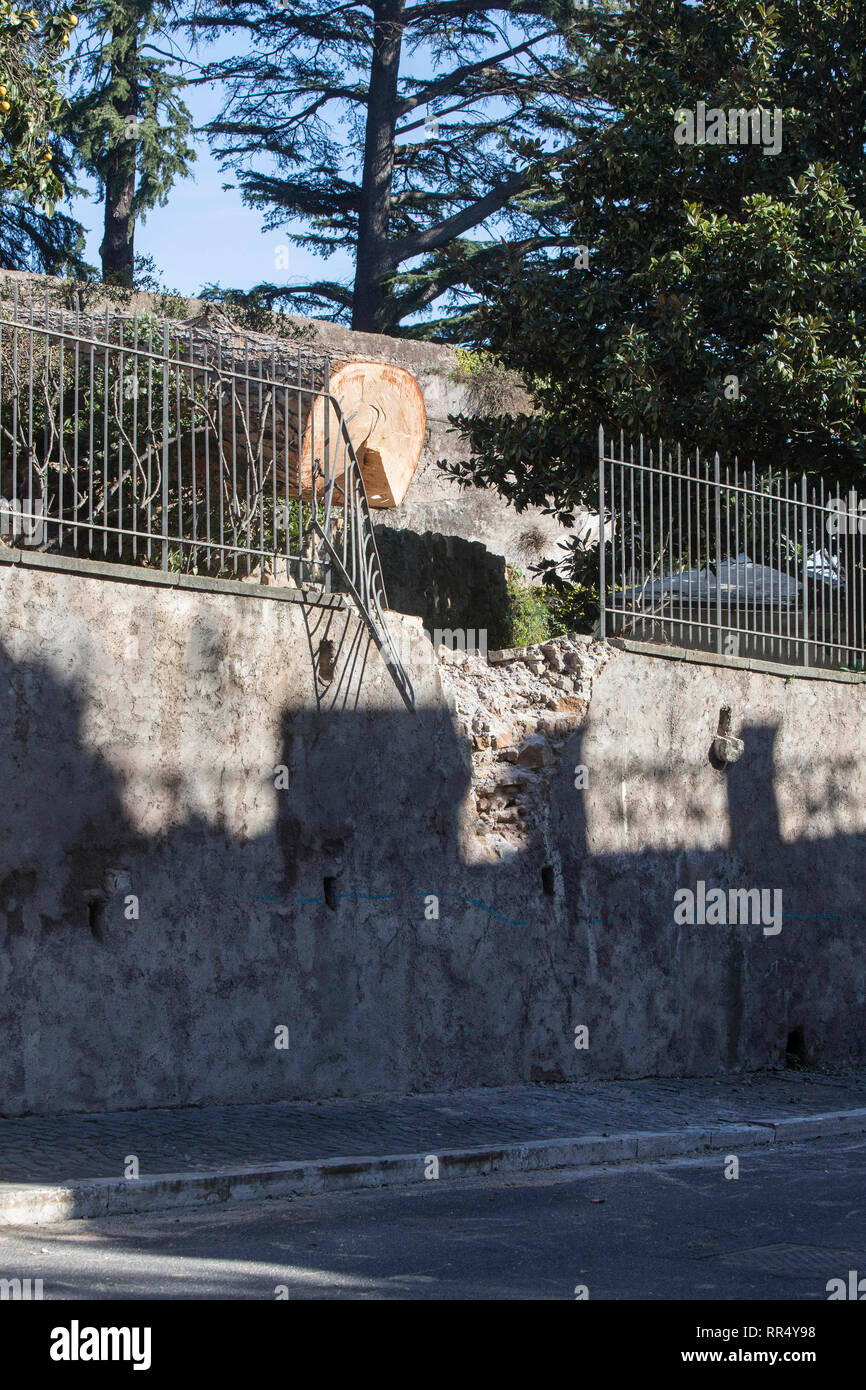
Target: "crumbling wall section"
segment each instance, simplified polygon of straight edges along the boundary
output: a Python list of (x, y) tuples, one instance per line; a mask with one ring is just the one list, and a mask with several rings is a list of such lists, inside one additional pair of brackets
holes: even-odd
[(587, 722), (594, 680), (610, 659), (611, 649), (606, 643), (578, 636), (557, 638), (533, 647), (491, 652), (487, 660), (476, 654), (441, 648), (439, 654), (442, 681), (454, 710), (457, 728), (471, 750), (472, 782), (468, 795), (479, 860), (505, 859), (528, 849), (533, 836), (540, 832), (548, 838), (552, 774), (560, 768), (569, 739)]

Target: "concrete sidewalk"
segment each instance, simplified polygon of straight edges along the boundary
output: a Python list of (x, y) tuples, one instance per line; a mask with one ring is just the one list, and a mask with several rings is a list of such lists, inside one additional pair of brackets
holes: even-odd
[[(712, 1079), (658, 1079), (475, 1090), (432, 1095), (58, 1116), (0, 1119), (0, 1224), (36, 1223), (368, 1187), (454, 1177), (668, 1157), (707, 1149), (725, 1151), (829, 1134), (866, 1132), (866, 1068), (786, 1070)], [(138, 1160), (138, 1177), (127, 1176), (131, 1156)]]

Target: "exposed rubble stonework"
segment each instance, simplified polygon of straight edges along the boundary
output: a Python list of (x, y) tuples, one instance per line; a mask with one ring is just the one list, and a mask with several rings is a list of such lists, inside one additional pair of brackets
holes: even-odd
[(488, 658), (440, 647), (438, 653), (440, 676), (455, 718), (456, 728), (471, 758), (472, 782), (467, 798), (465, 829), (478, 839), (479, 859), (504, 859), (525, 849), (531, 836), (545, 836), (551, 773), (557, 768), (569, 737), (585, 722), (591, 700), (593, 680), (611, 658), (608, 643), (581, 636), (555, 638), (531, 647), (490, 653)]

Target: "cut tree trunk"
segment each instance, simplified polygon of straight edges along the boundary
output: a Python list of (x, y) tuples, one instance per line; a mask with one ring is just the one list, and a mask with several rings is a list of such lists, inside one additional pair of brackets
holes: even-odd
[[(353, 361), (334, 368), (330, 380), (331, 395), (340, 402), (342, 413), (363, 477), (367, 499), (372, 509), (396, 508), (406, 495), (420, 459), (426, 431), (426, 412), (421, 387), (409, 371), (393, 364), (373, 361)], [(337, 491), (342, 492), (341, 483), (343, 451), (339, 448), (340, 426), (336, 410), (320, 396), (304, 428), (300, 451), (302, 496), (312, 498), (318, 462), (320, 475), (327, 427), (332, 472), (337, 471)], [(318, 491), (325, 485), (319, 476)]]
[[(220, 441), (198, 429), (195, 440), (195, 470), (200, 478), (205, 470), (245, 492), (249, 479), (264, 478), (265, 494), (285, 499), (321, 500), (333, 481), (335, 503), (341, 507), (348, 491), (343, 484), (347, 452), (341, 417), (359, 465), (369, 506), (378, 509), (397, 507), (405, 496), (421, 458), (426, 429), (426, 412), (422, 392), (414, 376), (404, 368), (382, 361), (331, 362), (327, 394), (324, 371), (301, 373), (305, 389), (297, 389), (298, 368), (288, 363), (284, 374), (272, 358), (266, 338), (241, 334), (223, 315), (211, 311), (183, 326), (196, 331), (196, 346), (188, 352), (194, 362), (209, 339), (222, 345), (222, 371), (202, 373), (193, 366), (191, 374), (210, 399), (208, 414)], [(218, 396), (211, 395), (215, 379), (220, 381)]]

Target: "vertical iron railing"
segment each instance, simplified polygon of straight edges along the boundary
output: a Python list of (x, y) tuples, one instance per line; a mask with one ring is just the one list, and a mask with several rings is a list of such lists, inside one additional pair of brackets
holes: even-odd
[(783, 663), (852, 671), (866, 670), (866, 625), (864, 621), (864, 585), (866, 581), (866, 502), (803, 476), (741, 468), (738, 460), (723, 467), (717, 454), (711, 462), (666, 449), (661, 441), (646, 448), (641, 437), (638, 451), (622, 437), (608, 439), (599, 431), (600, 535), (600, 555), (601, 633), (736, 656), (758, 658)]

